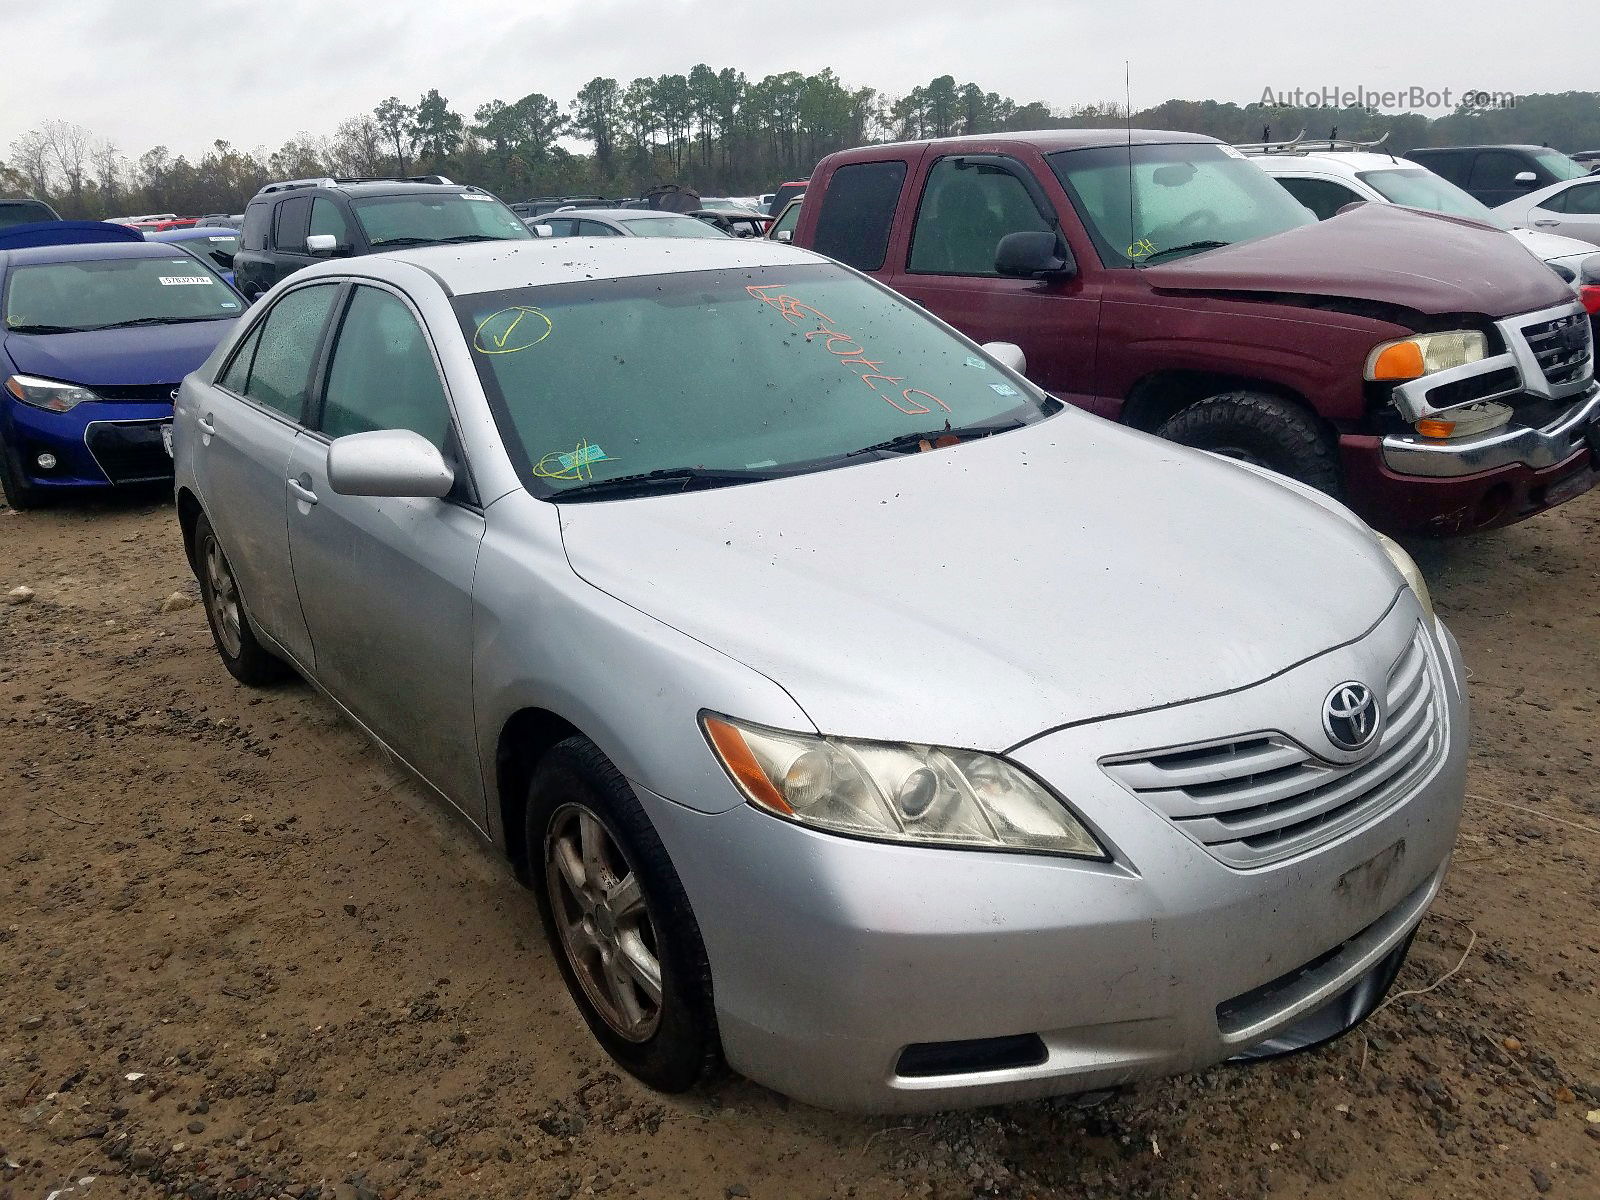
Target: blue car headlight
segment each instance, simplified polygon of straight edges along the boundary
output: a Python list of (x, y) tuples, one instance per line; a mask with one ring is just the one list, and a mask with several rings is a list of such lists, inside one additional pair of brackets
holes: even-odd
[(100, 400), (92, 390), (73, 384), (24, 375), (13, 375), (6, 378), (4, 385), (6, 391), (21, 402), (37, 408), (60, 413), (68, 412), (82, 402)]

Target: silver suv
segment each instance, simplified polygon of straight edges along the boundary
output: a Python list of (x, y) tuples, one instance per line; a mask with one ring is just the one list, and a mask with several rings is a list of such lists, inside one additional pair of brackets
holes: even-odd
[(1028, 382), (1015, 346), (980, 346), (846, 267), (769, 241), (615, 239), (426, 248), (311, 266), (271, 291), (177, 397), (174, 443), (181, 527), (223, 663), (248, 685), (300, 672), (508, 855), (532, 888), (579, 1012), (611, 1055), (654, 1088), (687, 1089), (720, 1062), (806, 1102), (864, 1110), (927, 1108), (1074, 1091), (1321, 1043), (1365, 1018), (1388, 988), (1445, 873), (1461, 809), (1468, 716), (1459, 654), (1410, 558), (1326, 497), (1260, 470), (1141, 435), (1061, 405)]

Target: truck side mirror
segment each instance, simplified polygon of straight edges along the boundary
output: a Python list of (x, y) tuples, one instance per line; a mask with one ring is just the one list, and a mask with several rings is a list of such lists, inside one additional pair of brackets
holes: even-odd
[(1054, 231), (1020, 231), (1005, 235), (997, 245), (995, 257), (995, 269), (1002, 276), (1064, 280), (1077, 276), (1078, 267), (1070, 249)]
[(309, 254), (316, 255), (330, 255), (336, 250), (338, 243), (337, 236), (330, 234), (312, 234), (306, 238), (306, 249)]
[(1513, 181), (1518, 185), (1524, 188), (1532, 188), (1538, 181), (1537, 175), (1531, 171), (1523, 171), (1516, 174)]

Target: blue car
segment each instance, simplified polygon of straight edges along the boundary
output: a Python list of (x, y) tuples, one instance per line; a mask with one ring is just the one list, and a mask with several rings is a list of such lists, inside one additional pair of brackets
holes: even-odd
[(204, 362), (246, 306), (242, 298), (211, 266), (186, 252), (145, 240), (137, 231), (98, 223), (62, 222), (0, 230), (0, 485), (13, 509), (31, 508), (64, 491), (169, 480), (173, 470), (168, 448), (174, 391), (184, 376)]
[(145, 238), (152, 242), (175, 243), (200, 257), (218, 270), (231, 286), (234, 282), (233, 259), (239, 247), (240, 231), (232, 228), (196, 226), (192, 227), (144, 233)]

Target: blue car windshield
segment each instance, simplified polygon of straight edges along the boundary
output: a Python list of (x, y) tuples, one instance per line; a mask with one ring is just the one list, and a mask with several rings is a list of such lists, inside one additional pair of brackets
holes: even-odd
[(886, 453), (936, 448), (1040, 420), (1060, 407), (977, 353), (910, 304), (835, 265), (688, 272), (514, 289), (458, 297), (454, 303), (504, 440), (531, 491), (545, 498), (594, 496), (599, 485), (656, 472), (717, 472), (730, 477), (803, 473), (864, 461)]
[(100, 329), (131, 324), (152, 324), (236, 318), (242, 307), (238, 296), (214, 271), (194, 257), (176, 250), (171, 256), (72, 261), (18, 266), (9, 271), (3, 302), (4, 327), (11, 332), (58, 333)]

